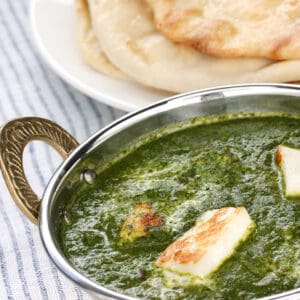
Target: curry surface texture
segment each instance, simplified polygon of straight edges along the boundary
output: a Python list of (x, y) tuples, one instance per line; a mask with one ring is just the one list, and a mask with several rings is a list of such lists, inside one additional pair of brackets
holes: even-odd
[[(63, 224), (62, 239), (64, 253), (76, 269), (102, 285), (116, 291), (144, 299), (251, 299), (286, 291), (300, 286), (300, 199), (286, 199), (284, 195), (284, 182), (275, 160), (276, 146), (283, 144), (300, 149), (300, 118), (281, 115), (266, 116), (254, 115), (242, 118), (222, 117), (209, 124), (209, 117), (204, 124), (194, 125), (160, 137), (145, 143), (100, 173), (92, 185), (85, 183), (67, 207), (68, 221)], [(205, 211), (228, 206), (244, 206), (256, 224), (256, 228), (245, 242), (240, 245), (234, 255), (229, 259), (201, 285), (191, 285), (186, 287), (170, 285), (159, 269), (154, 268), (153, 263), (165, 248), (195, 224), (196, 219)], [(137, 203), (149, 203), (164, 220), (163, 226), (149, 228), (149, 233), (131, 242), (124, 243), (120, 242), (120, 232), (127, 217)]]

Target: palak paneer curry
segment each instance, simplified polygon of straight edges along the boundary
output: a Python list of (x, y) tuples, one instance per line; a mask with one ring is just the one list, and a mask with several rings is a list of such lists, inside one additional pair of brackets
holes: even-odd
[[(81, 181), (82, 186), (72, 198), (66, 209), (68, 219), (63, 223), (61, 234), (64, 253), (74, 267), (91, 279), (108, 288), (121, 293), (145, 299), (252, 299), (274, 294), (300, 287), (300, 183), (299, 179), (300, 117), (281, 114), (247, 113), (200, 118), (190, 121), (188, 126), (178, 126), (178, 129), (146, 139), (126, 155), (118, 157), (94, 177), (93, 183)], [(182, 241), (198, 231), (209, 240), (209, 245), (202, 241), (192, 249), (198, 254), (206, 244), (205, 258), (184, 256), (181, 262), (193, 264), (191, 268), (162, 264), (163, 256), (171, 253), (171, 257), (186, 254)], [(238, 212), (244, 214), (238, 219), (232, 219), (226, 233), (220, 231), (219, 221), (224, 221), (225, 217), (211, 223), (213, 215), (222, 210), (223, 214)], [(213, 242), (211, 236), (213, 231), (210, 226), (216, 226)], [(294, 188), (291, 196), (287, 190), (290, 185)], [(203, 226), (204, 222), (211, 229), (210, 234)], [(227, 246), (226, 254), (222, 253)]]

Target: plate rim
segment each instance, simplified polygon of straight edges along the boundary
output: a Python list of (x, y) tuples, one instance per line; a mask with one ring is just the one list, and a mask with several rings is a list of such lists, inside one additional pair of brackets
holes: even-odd
[(36, 7), (39, 0), (31, 0), (29, 6), (29, 20), (32, 42), (39, 55), (42, 59), (45, 64), (56, 74), (63, 80), (80, 92), (86, 95), (99, 102), (123, 111), (130, 112), (140, 108), (140, 107), (134, 104), (122, 101), (118, 98), (94, 89), (83, 83), (63, 68), (49, 52), (43, 42), (39, 34), (37, 29), (36, 14)]

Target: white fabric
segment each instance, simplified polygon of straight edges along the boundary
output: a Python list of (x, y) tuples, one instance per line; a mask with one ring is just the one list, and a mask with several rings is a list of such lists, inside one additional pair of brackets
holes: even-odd
[[(0, 5), (0, 125), (13, 118), (24, 116), (38, 116), (48, 118), (58, 123), (72, 134), (81, 142), (97, 130), (122, 115), (122, 113), (92, 100), (81, 94), (61, 80), (43, 64), (32, 45), (30, 35), (28, 31), (28, 0), (7, 1), (1, 0)], [(29, 222), (19, 211), (12, 199), (4, 183), (2, 176), (0, 178), (0, 299), (33, 299), (53, 300), (60, 299), (92, 299), (84, 291), (62, 275), (51, 262), (43, 248), (39, 235), (38, 227)], [(34, 190), (40, 195), (51, 175), (61, 160), (57, 153), (40, 141), (29, 145), (25, 155), (25, 169)]]

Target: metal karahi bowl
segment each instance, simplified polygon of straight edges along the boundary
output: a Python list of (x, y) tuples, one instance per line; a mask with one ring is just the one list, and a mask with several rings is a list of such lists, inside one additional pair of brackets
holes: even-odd
[[(295, 85), (259, 84), (241, 85), (221, 87), (192, 92), (167, 99), (127, 115), (101, 130), (79, 145), (74, 138), (60, 127), (48, 120), (32, 117), (17, 119), (9, 122), (1, 128), (0, 147), (0, 163), (3, 175), (13, 198), (26, 216), (32, 221), (39, 224), (41, 238), (48, 254), (59, 269), (69, 278), (95, 296), (105, 296), (116, 299), (135, 299), (129, 296), (110, 290), (91, 280), (76, 270), (64, 256), (59, 239), (60, 222), (61, 216), (68, 199), (67, 195), (76, 191), (76, 186), (80, 185), (80, 181), (87, 171), (96, 173), (104, 162), (114, 157), (121, 149), (134, 143), (143, 136), (176, 123), (200, 116), (204, 116), (243, 112), (280, 112), (300, 115), (300, 88)], [(25, 145), (33, 140), (42, 140), (52, 145), (66, 158), (52, 177), (44, 193), (41, 201), (30, 188), (25, 176), (22, 163), (22, 156)], [(262, 298), (266, 300), (285, 299), (293, 300), (300, 299), (300, 288)]]

